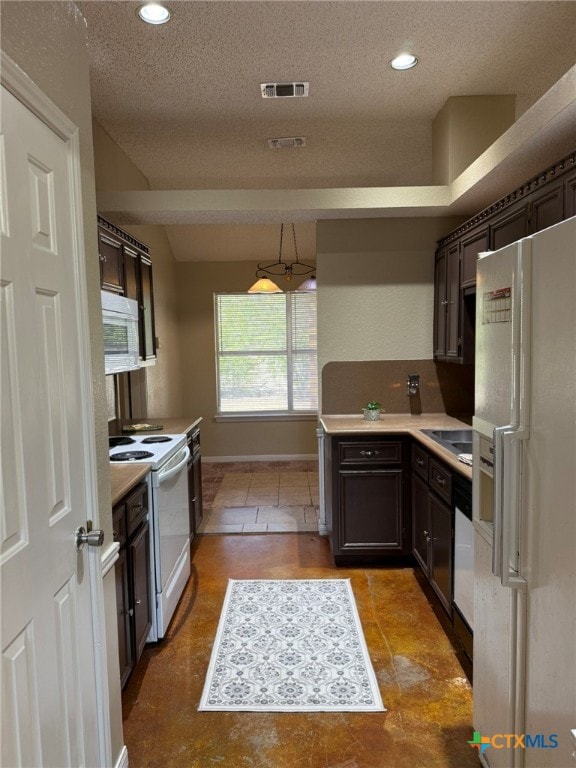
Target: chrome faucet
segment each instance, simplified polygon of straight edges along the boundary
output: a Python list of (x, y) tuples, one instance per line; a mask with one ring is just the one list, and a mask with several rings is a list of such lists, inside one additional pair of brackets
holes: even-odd
[(419, 381), (419, 374), (409, 374), (407, 380), (407, 395), (408, 397), (416, 395), (418, 393), (420, 384)]

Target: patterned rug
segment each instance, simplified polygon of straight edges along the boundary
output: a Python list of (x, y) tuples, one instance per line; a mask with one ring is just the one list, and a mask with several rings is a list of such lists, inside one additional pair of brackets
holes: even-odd
[(226, 711), (384, 711), (373, 668), (369, 657), (349, 579), (324, 580), (229, 580), (199, 710)]

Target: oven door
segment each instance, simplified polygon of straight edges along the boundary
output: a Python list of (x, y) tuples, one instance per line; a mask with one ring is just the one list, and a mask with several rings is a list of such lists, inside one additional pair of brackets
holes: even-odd
[(164, 635), (182, 592), (190, 574), (190, 533), (187, 462), (190, 454), (188, 447), (184, 446), (162, 467), (153, 473), (153, 516), (155, 540), (155, 572), (157, 599), (157, 634), (159, 640)]

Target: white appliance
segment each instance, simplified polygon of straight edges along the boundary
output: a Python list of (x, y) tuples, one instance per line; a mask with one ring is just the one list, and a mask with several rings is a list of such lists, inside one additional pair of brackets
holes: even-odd
[(190, 454), (185, 435), (151, 435), (141, 434), (114, 438), (110, 438), (110, 460), (115, 463), (149, 463), (152, 467), (149, 479), (151, 546), (151, 582), (153, 586), (152, 626), (148, 638), (149, 643), (163, 638), (191, 572), (190, 553), (190, 543), (191, 533), (188, 494), (188, 459)]
[(575, 763), (571, 733), (576, 723), (576, 218), (572, 218), (493, 253), (483, 254), (477, 264), (476, 380), (473, 449), (473, 509), (475, 537), (474, 624), (474, 730), (482, 764), (491, 768), (568, 768)]
[(474, 625), (474, 530), (472, 520), (472, 503), (470, 490), (462, 483), (454, 482), (454, 508), (455, 512), (454, 529), (454, 567), (453, 590), (453, 606), (460, 614), (472, 632)]
[(138, 306), (136, 301), (108, 291), (101, 291), (101, 299), (103, 323), (105, 374), (115, 374), (140, 368), (139, 331)]

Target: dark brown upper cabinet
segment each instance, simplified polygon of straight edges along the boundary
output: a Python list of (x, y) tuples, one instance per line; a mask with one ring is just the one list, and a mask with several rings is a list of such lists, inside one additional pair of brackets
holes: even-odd
[(441, 362), (474, 363), (474, 345), (476, 265), (479, 253), (489, 250), (497, 250), (522, 238), (540, 231), (576, 214), (576, 149), (569, 155), (465, 222), (438, 242), (435, 264), (434, 335), (434, 358)]
[(98, 232), (101, 284), (102, 289), (116, 292), (136, 301), (138, 305), (139, 319), (140, 355), (142, 362), (154, 362), (156, 355), (156, 344), (152, 264), (148, 247), (123, 230), (98, 216)]
[(98, 242), (100, 269), (100, 280), (102, 289), (120, 294), (124, 293), (124, 269), (123, 262), (122, 241), (118, 238), (103, 230), (99, 226), (98, 231)]

